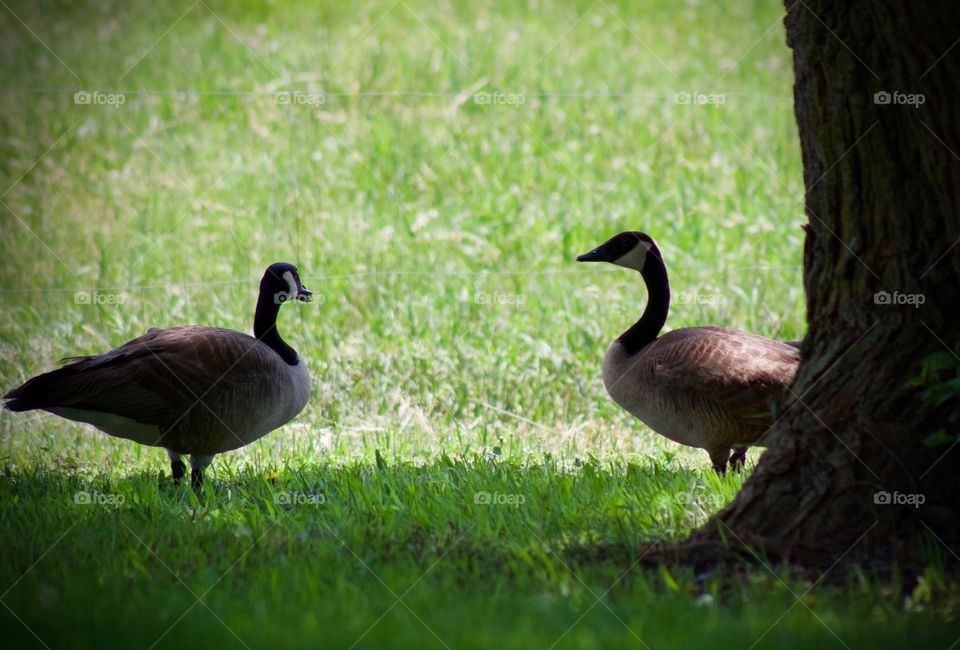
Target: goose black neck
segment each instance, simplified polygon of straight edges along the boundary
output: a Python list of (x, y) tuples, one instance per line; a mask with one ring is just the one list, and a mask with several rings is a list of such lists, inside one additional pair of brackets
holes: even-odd
[(648, 299), (646, 307), (640, 319), (621, 335), (618, 339), (629, 354), (634, 354), (656, 339), (664, 325), (668, 314), (670, 295), (666, 269), (660, 257), (652, 251), (648, 254), (641, 273), (648, 292)]
[(283, 341), (277, 329), (277, 320), (280, 304), (276, 299), (276, 294), (267, 288), (262, 285), (256, 308), (254, 323), (254, 337), (266, 344), (278, 354), (288, 365), (296, 365), (299, 359), (295, 350)]

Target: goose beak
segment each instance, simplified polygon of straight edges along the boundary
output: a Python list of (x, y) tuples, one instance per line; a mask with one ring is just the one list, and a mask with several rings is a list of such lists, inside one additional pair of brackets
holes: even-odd
[(313, 292), (309, 290), (304, 286), (300, 285), (297, 296), (297, 300), (304, 302), (310, 302), (310, 298), (313, 294)]
[(602, 246), (598, 248), (577, 257), (577, 262), (595, 262), (608, 261)]

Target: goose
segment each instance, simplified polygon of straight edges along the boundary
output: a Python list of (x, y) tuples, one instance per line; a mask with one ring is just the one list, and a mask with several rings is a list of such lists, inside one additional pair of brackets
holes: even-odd
[(3, 396), (5, 409), (17, 412), (39, 409), (70, 420), (91, 424), (107, 434), (150, 446), (166, 448), (174, 482), (179, 483), (187, 470), (182, 458), (189, 454), (192, 486), (202, 486), (203, 472), (216, 454), (243, 447), (288, 422), (304, 408), (310, 395), (310, 380), (304, 360), (281, 337), (275, 326), (280, 306), (290, 300), (308, 301), (312, 293), (302, 285), (297, 268), (289, 263), (274, 263), (267, 268), (260, 283), (252, 336), (229, 329), (192, 325), (150, 330), (145, 334), (101, 355), (64, 358), (65, 366), (32, 378)]
[(578, 257), (578, 262), (606, 262), (640, 272), (648, 292), (648, 301), (641, 318), (610, 345), (603, 362), (603, 382), (608, 393), (616, 403), (656, 432), (677, 443), (707, 450), (715, 471), (722, 476), (729, 465), (735, 472), (742, 468), (748, 445), (763, 445), (765, 434), (773, 424), (772, 403), (792, 380), (799, 362), (799, 345), (772, 340), (747, 332), (711, 326), (681, 328), (659, 335), (668, 315), (670, 293), (666, 269), (660, 251), (651, 237), (644, 233), (627, 231), (617, 234), (595, 249)]

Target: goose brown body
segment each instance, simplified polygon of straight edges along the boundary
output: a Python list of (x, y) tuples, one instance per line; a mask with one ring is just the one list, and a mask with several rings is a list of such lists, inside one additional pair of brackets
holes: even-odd
[(710, 326), (676, 329), (660, 336), (668, 314), (670, 293), (666, 269), (659, 250), (649, 235), (638, 232), (624, 232), (615, 236), (596, 249), (577, 258), (583, 262), (608, 262), (640, 272), (648, 289), (648, 302), (641, 318), (614, 341), (607, 351), (603, 365), (604, 385), (613, 400), (656, 432), (678, 443), (706, 449), (718, 474), (725, 472), (728, 463), (735, 468), (743, 464), (747, 446), (762, 444), (773, 421), (773, 403), (782, 397), (793, 378), (799, 363), (799, 346), (794, 343), (784, 343), (746, 332)]
[(715, 327), (695, 327), (674, 330), (659, 337), (635, 354), (630, 354), (619, 340), (613, 342), (606, 354), (603, 366), (603, 384), (614, 401), (653, 430), (675, 442), (704, 449), (708, 452), (715, 467), (725, 467), (732, 448), (761, 444), (773, 421), (771, 405), (784, 391), (784, 385), (792, 379), (798, 362), (798, 349), (790, 345), (745, 332)]
[(88, 423), (113, 436), (167, 449), (175, 481), (185, 476), (184, 455), (190, 455), (193, 484), (201, 484), (203, 471), (215, 454), (236, 449), (254, 441), (291, 420), (304, 408), (310, 396), (310, 381), (305, 363), (280, 336), (275, 325), (280, 305), (291, 300), (308, 301), (312, 293), (301, 284), (296, 266), (277, 262), (268, 267), (261, 280), (254, 320), (254, 336), (223, 328), (194, 326), (154, 329), (102, 355), (69, 358), (65, 366), (31, 379), (4, 395), (4, 407), (12, 411), (43, 410), (68, 419)]
[(271, 347), (249, 335), (227, 329), (196, 326), (155, 329), (105, 354), (71, 359), (68, 365), (33, 379), (8, 394), (10, 410), (41, 409), (74, 420), (90, 423), (107, 433), (146, 445), (163, 447), (180, 454), (210, 455), (236, 449), (256, 440), (289, 421), (303, 409), (309, 399), (310, 380), (303, 360), (289, 366)]

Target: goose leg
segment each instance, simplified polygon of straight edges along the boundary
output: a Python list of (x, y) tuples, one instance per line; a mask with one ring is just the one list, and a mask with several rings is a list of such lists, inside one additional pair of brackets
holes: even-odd
[(171, 463), (172, 477), (175, 484), (179, 484), (179, 483), (185, 475), (186, 471), (186, 466), (182, 459), (182, 455), (167, 448), (167, 453)]
[(729, 466), (732, 471), (739, 472), (745, 467), (745, 459), (747, 451), (747, 447), (740, 447), (738, 448), (734, 448), (729, 460)]
[(214, 456), (213, 454), (208, 455), (196, 454), (191, 454), (190, 458), (191, 472), (191, 484), (196, 490), (203, 486), (203, 471), (211, 462)]
[(721, 476), (725, 476), (728, 459), (730, 455), (730, 447), (723, 447), (721, 448), (715, 448), (707, 450), (709, 454), (713, 467), (716, 473)]

